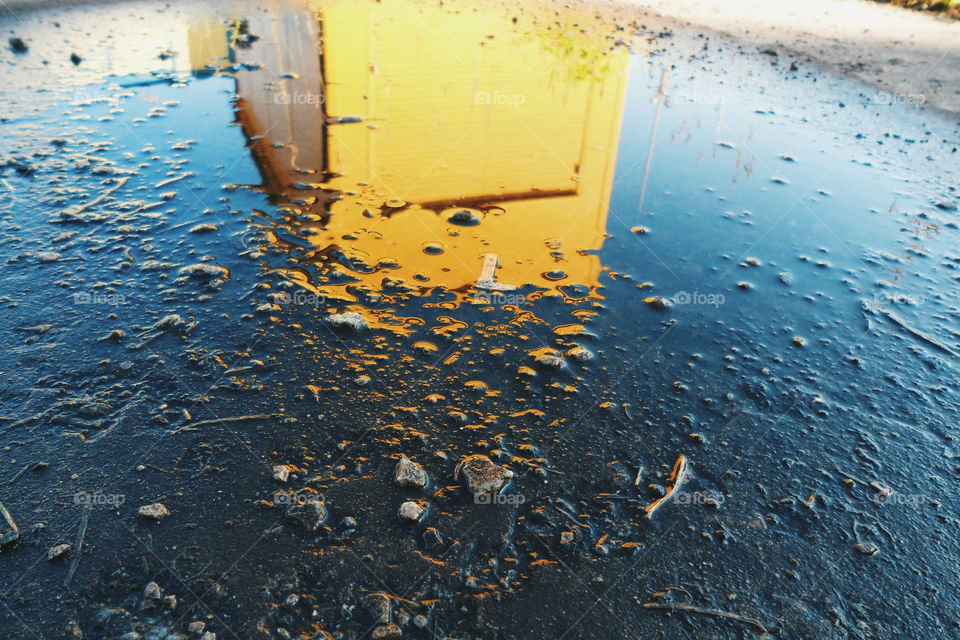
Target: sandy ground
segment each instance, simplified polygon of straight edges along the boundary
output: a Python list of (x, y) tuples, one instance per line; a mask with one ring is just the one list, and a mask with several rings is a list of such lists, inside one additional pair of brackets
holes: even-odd
[(795, 53), (868, 83), (878, 90), (877, 100), (900, 100), (913, 104), (920, 103), (960, 115), (960, 21), (920, 12), (859, 0), (659, 0), (618, 0), (629, 12), (637, 8), (700, 29), (720, 32), (761, 48)]

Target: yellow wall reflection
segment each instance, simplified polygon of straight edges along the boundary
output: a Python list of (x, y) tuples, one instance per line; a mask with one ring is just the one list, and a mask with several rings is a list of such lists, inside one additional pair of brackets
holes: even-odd
[[(410, 1), (362, 2), (344, 0), (325, 3), (313, 14), (288, 10), (249, 17), (249, 29), (262, 39), (252, 47), (234, 52), (238, 61), (262, 65), (261, 70), (237, 74), (240, 118), (254, 145), (268, 191), (299, 199), (310, 193), (293, 189), (294, 184), (317, 182), (344, 195), (333, 203), (300, 206), (301, 218), (322, 213), (325, 224), (309, 224), (319, 257), (333, 246), (358, 263), (388, 267), (367, 275), (353, 274), (369, 288), (378, 289), (383, 277), (400, 278), (422, 287), (440, 285), (463, 291), (480, 280), (486, 255), (497, 254), (496, 282), (506, 285), (536, 284), (547, 288), (574, 283), (596, 288), (600, 269), (599, 257), (582, 251), (599, 249), (603, 241), (626, 85), (627, 51), (606, 51), (607, 41), (592, 41), (577, 28), (557, 28), (552, 10), (532, 29), (517, 29), (507, 12), (495, 6), (441, 6)], [(461, 227), (447, 222), (450, 212), (464, 206), (479, 211), (483, 221), (477, 226)], [(317, 283), (317, 291), (336, 297), (341, 288)], [(425, 242), (439, 244), (443, 252), (425, 253)], [(304, 170), (321, 172), (324, 177), (305, 175)]]

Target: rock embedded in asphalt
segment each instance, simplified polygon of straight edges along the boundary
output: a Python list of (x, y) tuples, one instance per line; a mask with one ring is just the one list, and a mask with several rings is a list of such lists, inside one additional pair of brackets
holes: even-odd
[(490, 498), (498, 493), (514, 476), (513, 472), (492, 462), (489, 457), (482, 455), (472, 455), (464, 458), (457, 467), (456, 475), (462, 477), (466, 483), (467, 487), (477, 500)]
[(593, 359), (594, 355), (591, 351), (581, 346), (576, 346), (567, 351), (567, 356), (572, 359), (580, 363), (584, 363)]
[(375, 628), (371, 635), (372, 640), (394, 640), (402, 636), (402, 632), (399, 626), (395, 624), (384, 624), (386, 625), (381, 625)]
[(143, 596), (145, 600), (158, 600), (162, 599), (162, 589), (157, 582), (151, 581), (146, 586), (144, 589)]
[(868, 542), (855, 543), (854, 547), (857, 551), (864, 555), (871, 556), (876, 554), (879, 552), (879, 548), (875, 544)]
[(290, 505), (287, 510), (286, 516), (309, 531), (313, 532), (318, 530), (327, 517), (328, 513), (326, 507), (319, 499), (311, 497), (302, 502)]
[(355, 312), (346, 312), (342, 313), (332, 314), (327, 317), (327, 321), (335, 328), (344, 330), (359, 331), (367, 328), (367, 323), (359, 313)]
[(154, 503), (139, 507), (138, 511), (138, 515), (143, 518), (155, 520), (159, 520), (171, 514), (170, 510), (163, 503)]
[(402, 487), (417, 488), (422, 488), (428, 484), (429, 480), (429, 476), (421, 465), (411, 460), (405, 456), (401, 457), (395, 468), (395, 483)]
[(229, 271), (225, 268), (216, 264), (206, 263), (197, 263), (179, 268), (179, 273), (198, 278), (210, 278), (225, 277), (229, 276)]
[(392, 608), (392, 603), (390, 599), (386, 594), (380, 593), (373, 593), (366, 595), (363, 601), (365, 608), (375, 623), (380, 624), (388, 624), (391, 622)]
[(398, 512), (398, 516), (400, 519), (410, 523), (415, 523), (420, 521), (425, 512), (424, 508), (416, 502), (412, 501), (407, 501), (402, 503)]
[(64, 556), (71, 550), (72, 546), (68, 543), (62, 543), (53, 546), (48, 550), (47, 557), (49, 562)]
[(272, 469), (273, 473), (273, 478), (280, 482), (287, 482), (290, 474), (289, 468), (285, 465), (274, 465)]

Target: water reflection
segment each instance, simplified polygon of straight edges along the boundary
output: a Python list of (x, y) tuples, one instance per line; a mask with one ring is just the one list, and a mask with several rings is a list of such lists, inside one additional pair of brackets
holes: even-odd
[(531, 284), (550, 291), (576, 284), (595, 295), (601, 266), (596, 252), (603, 242), (626, 87), (627, 52), (544, 18), (532, 32), (517, 35), (509, 13), (494, 9), (478, 12), (407, 2), (383, 3), (331, 2), (314, 12), (288, 7), (242, 19), (243, 39), (237, 41), (237, 23), (221, 26), (225, 53), (200, 38), (197, 49), (215, 53), (214, 59), (200, 60), (190, 52), (194, 69), (211, 69), (223, 58), (246, 69), (237, 75), (238, 115), (262, 175), (264, 188), (289, 216), (269, 233), (270, 245), (287, 251), (297, 266), (285, 275), (327, 298), (355, 301), (357, 290), (379, 291), (384, 280), (421, 294), (439, 286), (462, 295), (474, 288), (503, 291)]

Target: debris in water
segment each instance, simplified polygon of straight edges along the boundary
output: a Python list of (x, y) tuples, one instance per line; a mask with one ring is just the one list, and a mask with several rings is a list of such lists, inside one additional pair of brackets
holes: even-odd
[(4, 518), (6, 525), (4, 529), (0, 529), (0, 547), (16, 542), (20, 537), (19, 529), (11, 514), (2, 502), (0, 502), (0, 514)]
[(581, 346), (576, 346), (567, 351), (566, 355), (572, 359), (580, 363), (584, 363), (593, 359), (594, 355), (591, 351)]
[(64, 556), (72, 549), (72, 545), (68, 543), (62, 543), (55, 545), (48, 550), (47, 557), (49, 562)]
[(469, 209), (459, 209), (451, 214), (448, 218), (448, 222), (462, 226), (475, 226), (481, 223), (480, 217), (473, 211)]
[(355, 312), (346, 312), (344, 313), (339, 313), (328, 316), (327, 320), (334, 328), (358, 331), (365, 329), (367, 327), (367, 323), (359, 313)]
[(672, 497), (679, 488), (683, 485), (686, 480), (687, 474), (687, 462), (685, 456), (680, 455), (675, 464), (668, 480), (671, 484), (662, 497), (649, 504), (645, 509), (647, 518), (652, 518), (653, 514), (667, 501)]
[(35, 256), (39, 262), (44, 263), (49, 263), (58, 261), (62, 256), (58, 253), (50, 251), (42, 251), (36, 253)]
[(73, 558), (69, 569), (64, 581), (64, 586), (68, 586), (72, 580), (79, 563), (83, 549), (84, 542), (91, 511), (89, 507), (84, 510), (76, 541), (76, 553)]
[(229, 272), (225, 267), (210, 263), (195, 263), (197, 264), (188, 265), (180, 268), (179, 272), (198, 278), (205, 278), (209, 279), (219, 277), (229, 277)]
[(715, 609), (708, 609), (682, 603), (674, 604), (664, 604), (652, 602), (642, 604), (645, 608), (682, 611), (720, 617), (743, 622), (752, 625), (765, 634), (769, 633), (768, 629), (758, 620), (753, 618), (742, 616), (737, 614)]
[(200, 421), (181, 426), (170, 433), (178, 433), (188, 431), (194, 431), (199, 427), (213, 424), (241, 422), (243, 421), (268, 419), (274, 417), (279, 417), (283, 414), (253, 414), (249, 415), (239, 416), (224, 418), (219, 418)]
[(866, 300), (861, 300), (864, 312), (875, 315), (881, 315), (888, 319), (889, 321), (915, 338), (939, 351), (955, 357), (959, 356), (955, 351), (928, 335), (912, 327), (896, 314), (883, 307), (875, 305)]
[(371, 635), (371, 640), (396, 640), (402, 636), (402, 632), (400, 628), (397, 624), (388, 624), (384, 625), (381, 625), (375, 628)]
[(673, 305), (669, 300), (661, 296), (654, 296), (652, 297), (648, 297), (643, 299), (643, 301), (652, 307), (659, 310), (664, 310), (669, 308)]
[(876, 554), (879, 552), (879, 548), (875, 544), (868, 542), (855, 543), (854, 547), (857, 551), (864, 555), (871, 556)]
[(165, 505), (161, 503), (153, 503), (153, 504), (140, 506), (138, 510), (138, 515), (143, 518), (157, 520), (167, 516), (171, 513)]

